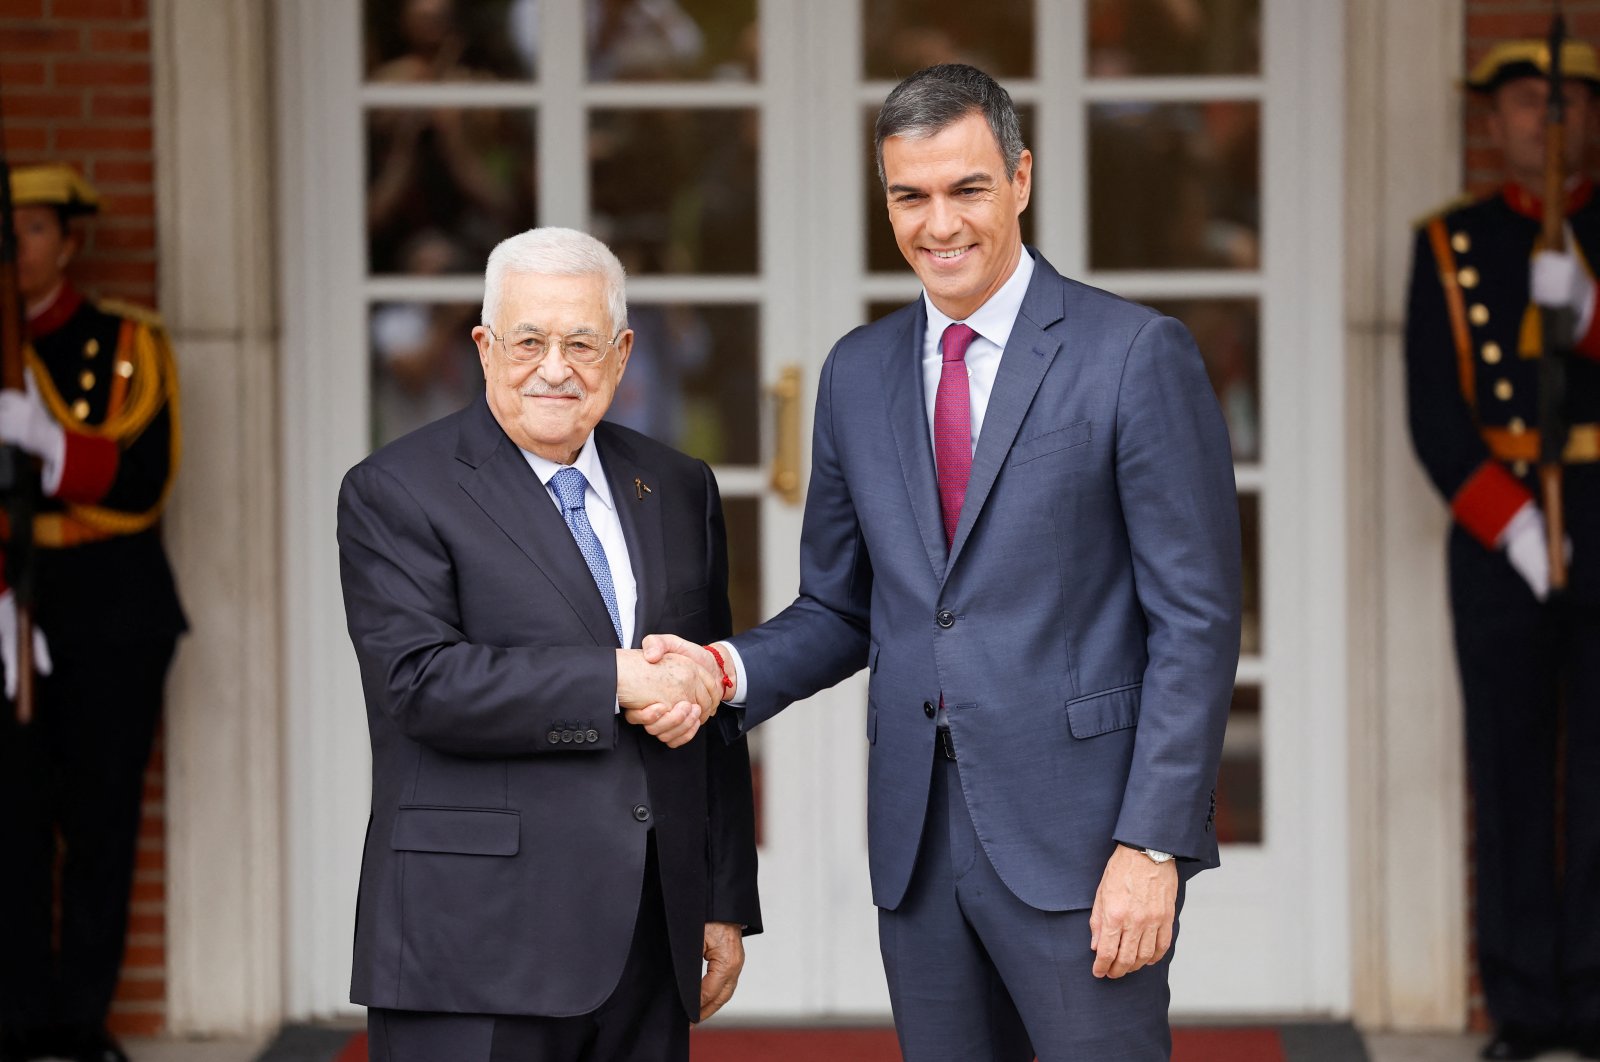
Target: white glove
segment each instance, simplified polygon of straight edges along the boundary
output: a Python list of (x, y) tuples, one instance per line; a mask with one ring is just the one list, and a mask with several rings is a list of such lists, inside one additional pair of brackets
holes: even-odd
[[(7, 589), (0, 597), (0, 661), (3, 665), (5, 674), (4, 681), (5, 696), (9, 700), (15, 699), (18, 682), (17, 651), (17, 612), (14, 591)], [(53, 667), (47, 641), (41, 629), (35, 625), (32, 630), (34, 669), (40, 675), (51, 675)]]
[(1596, 300), (1595, 284), (1574, 254), (1563, 252), (1541, 251), (1533, 257), (1530, 272), (1530, 290), (1533, 301), (1543, 307), (1552, 309), (1569, 308), (1575, 314), (1576, 322), (1575, 338), (1586, 334), (1593, 319)]
[(65, 431), (44, 406), (30, 374), (26, 393), (13, 390), (0, 390), (0, 443), (15, 445), (42, 460), (41, 480), (48, 494), (52, 494), (60, 482), (65, 455)]
[[(1549, 550), (1545, 517), (1534, 502), (1528, 500), (1513, 516), (1499, 537), (1498, 544), (1505, 550), (1508, 561), (1527, 584), (1537, 600), (1544, 601), (1548, 596), (1550, 584)], [(1572, 552), (1571, 539), (1567, 538), (1564, 543), (1565, 559), (1570, 563)]]

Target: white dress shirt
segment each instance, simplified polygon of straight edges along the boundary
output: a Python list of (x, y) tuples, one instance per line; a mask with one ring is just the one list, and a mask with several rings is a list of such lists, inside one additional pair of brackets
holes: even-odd
[(977, 333), (967, 350), (965, 359), (968, 375), (972, 445), (975, 449), (1004, 348), (1008, 340), (1034, 271), (1034, 261), (1024, 248), (1017, 267), (1002, 287), (963, 322), (957, 322), (939, 310), (925, 292), (923, 298), (927, 321), (922, 350), (923, 383), (930, 442), (938, 452), (932, 435), (938, 388), (943, 369), (941, 339), (947, 327), (955, 323), (965, 323)]
[[(953, 323), (965, 323), (977, 333), (965, 356), (969, 387), (972, 446), (975, 450), (1004, 349), (1031, 281), (1035, 266), (1031, 256), (1024, 247), (1020, 254), (1018, 265), (999, 290), (962, 322), (957, 322), (937, 308), (925, 290), (923, 296), (927, 325), (922, 344), (922, 364), (924, 395), (930, 446), (936, 452), (933, 429), (938, 386), (943, 369), (943, 359), (940, 342), (945, 329)], [(742, 705), (747, 693), (747, 677), (741, 657), (729, 643), (727, 649), (736, 684), (728, 703), (736, 707)], [(948, 720), (942, 705), (938, 713), (938, 723), (942, 725)]]
[[(604, 550), (616, 597), (624, 649), (633, 647), (637, 592), (637, 586), (619, 516), (591, 433), (572, 464), (586, 478), (585, 507), (586, 514)], [(522, 454), (545, 488), (552, 503), (560, 513), (561, 506), (558, 495), (549, 485), (550, 481), (563, 466), (523, 449)]]

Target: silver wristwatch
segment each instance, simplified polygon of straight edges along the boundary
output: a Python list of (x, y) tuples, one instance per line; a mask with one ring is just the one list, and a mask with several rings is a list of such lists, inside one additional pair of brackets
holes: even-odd
[(1156, 864), (1163, 864), (1175, 858), (1172, 853), (1146, 848), (1131, 846), (1125, 846), (1143, 854)]

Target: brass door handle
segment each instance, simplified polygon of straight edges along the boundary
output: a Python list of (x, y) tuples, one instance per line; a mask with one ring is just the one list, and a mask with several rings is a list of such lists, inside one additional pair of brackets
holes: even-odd
[(788, 365), (781, 370), (777, 381), (766, 389), (774, 401), (775, 444), (770, 484), (772, 489), (789, 505), (799, 505), (802, 496), (800, 471), (801, 429), (800, 423), (801, 371), (800, 366)]

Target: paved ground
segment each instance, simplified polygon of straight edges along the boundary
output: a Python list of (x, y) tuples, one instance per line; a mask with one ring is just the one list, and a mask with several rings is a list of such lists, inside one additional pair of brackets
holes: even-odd
[[(1366, 1040), (1371, 1062), (1475, 1062), (1485, 1037), (1480, 1036), (1436, 1036), (1422, 1035), (1368, 1034)], [(1580, 1058), (1575, 1053), (1561, 1052), (1542, 1055), (1539, 1062), (1567, 1062)]]
[[(1483, 1038), (1467, 1036), (1429, 1036), (1384, 1034), (1366, 1036), (1371, 1062), (1475, 1062)], [(134, 1062), (253, 1062), (265, 1047), (260, 1041), (225, 1041), (197, 1042), (167, 1041), (131, 1041), (126, 1045)], [(1573, 1053), (1545, 1055), (1542, 1062), (1569, 1062), (1578, 1058)]]

